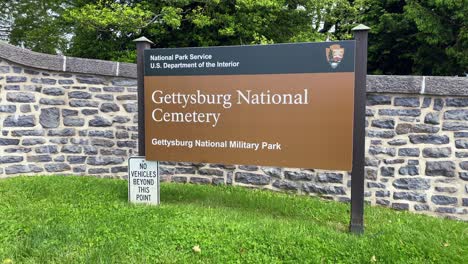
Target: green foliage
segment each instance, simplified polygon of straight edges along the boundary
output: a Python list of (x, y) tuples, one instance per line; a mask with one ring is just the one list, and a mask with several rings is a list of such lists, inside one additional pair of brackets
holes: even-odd
[(402, 74), (437, 75), (462, 75), (468, 71), (468, 23), (466, 17), (468, 13), (468, 5), (466, 0), (369, 0), (358, 0), (356, 4), (362, 7), (358, 19), (363, 23), (371, 27), (369, 39), (369, 72), (377, 74)]
[(405, 15), (415, 23), (418, 31), (415, 35), (417, 42), (422, 44), (418, 48), (414, 57), (414, 71), (424, 74), (433, 74), (437, 75), (450, 74), (461, 74), (468, 72), (468, 2), (465, 0), (432, 0), (428, 1), (414, 0), (407, 0), (407, 4), (405, 7)]
[(370, 26), (369, 47), (369, 73), (379, 74), (462, 75), (468, 71), (468, 32), (467, 23), (468, 5), (466, 0), (235, 0), (167, 0), (159, 1), (137, 0), (69, 0), (65, 1), (51, 0), (0, 0), (0, 29), (5, 28), (0, 33), (9, 32), (9, 24), (12, 20), (10, 42), (37, 51), (48, 53), (62, 52), (71, 56), (135, 62), (135, 46), (132, 40), (144, 35), (155, 42), (157, 47), (213, 46), (275, 43), (352, 39), (351, 28), (360, 23)]
[[(468, 257), (467, 223), (390, 210), (385, 208), (369, 207), (365, 209), (366, 233), (362, 236), (355, 236), (348, 233), (349, 205), (315, 198), (233, 187), (172, 184), (161, 184), (161, 206), (157, 207), (129, 205), (127, 201), (127, 181), (68, 176), (64, 177), (25, 177), (0, 180), (0, 261), (16, 263), (254, 263), (365, 263), (373, 262), (400, 263), (463, 263)], [(201, 249), (200, 253), (193, 252), (192, 248), (198, 244)]]
[(67, 26), (59, 16), (67, 6), (66, 2), (55, 0), (31, 1), (33, 0), (0, 0), (0, 6), (2, 7), (0, 11), (0, 16), (8, 16), (4, 12), (8, 12), (9, 16), (13, 17), (14, 25), (11, 29), (9, 37), (11, 43), (17, 45), (21, 45), (34, 51), (46, 53), (51, 53), (55, 54), (58, 50), (65, 50), (67, 43), (65, 36), (67, 30)]

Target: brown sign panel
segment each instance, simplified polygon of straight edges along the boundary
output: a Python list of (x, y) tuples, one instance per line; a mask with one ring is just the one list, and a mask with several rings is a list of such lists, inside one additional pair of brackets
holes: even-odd
[[(328, 169), (350, 171), (352, 166), (354, 75), (354, 42), (339, 42), (340, 46), (336, 43), (300, 44), (259, 46), (235, 47), (232, 51), (228, 47), (196, 49), (173, 49), (151, 50), (145, 55), (146, 63), (144, 103), (145, 109), (146, 160), (232, 164), (245, 164), (290, 167)], [(288, 51), (296, 56), (287, 57)], [(261, 68), (261, 63), (269, 64)], [(263, 53), (262, 49), (271, 49)], [(309, 68), (306, 63), (312, 63)]]

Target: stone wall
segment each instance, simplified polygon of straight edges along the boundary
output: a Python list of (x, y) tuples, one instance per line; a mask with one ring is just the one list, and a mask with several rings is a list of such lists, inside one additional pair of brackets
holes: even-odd
[[(95, 175), (101, 177), (126, 178), (127, 158), (137, 154), (137, 129), (136, 70), (135, 65), (112, 62), (61, 57), (35, 53), (0, 42), (0, 178), (21, 175), (71, 174), (78, 175)], [(468, 78), (404, 76), (368, 76), (366, 159), (366, 200), (373, 205), (381, 205), (400, 210), (407, 210), (468, 220)], [(317, 196), (340, 201), (349, 201), (351, 176), (346, 172), (305, 169), (265, 167), (242, 165), (203, 164), (186, 162), (178, 163), (164, 161), (159, 163), (163, 180), (184, 183), (241, 185)]]

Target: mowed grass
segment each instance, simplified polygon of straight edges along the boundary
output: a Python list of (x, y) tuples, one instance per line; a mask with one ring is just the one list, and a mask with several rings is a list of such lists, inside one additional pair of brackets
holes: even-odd
[[(225, 187), (173, 184), (161, 184), (161, 205), (157, 207), (131, 205), (127, 203), (127, 181), (84, 177), (56, 177), (23, 177), (0, 180), (0, 263), (294, 263), (468, 263), (468, 223), (395, 211), (384, 208), (366, 207), (366, 232), (362, 237), (347, 233), (350, 205), (307, 197), (234, 187)], [(198, 254), (191, 249), (197, 245), (202, 249)]]

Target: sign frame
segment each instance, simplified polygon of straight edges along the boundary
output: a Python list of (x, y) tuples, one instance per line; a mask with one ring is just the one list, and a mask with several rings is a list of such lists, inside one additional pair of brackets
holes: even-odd
[[(361, 24), (352, 29), (356, 43), (355, 48), (355, 64), (354, 107), (352, 160), (351, 181), (351, 205), (349, 230), (351, 233), (359, 235), (364, 233), (364, 177), (365, 155), (365, 121), (366, 99), (367, 50), (368, 34), (370, 28)], [(145, 156), (145, 126), (144, 103), (144, 49), (151, 49), (152, 42), (144, 37), (135, 40), (137, 48), (137, 81), (138, 103), (138, 130), (139, 134), (138, 143), (138, 151), (140, 156)]]

